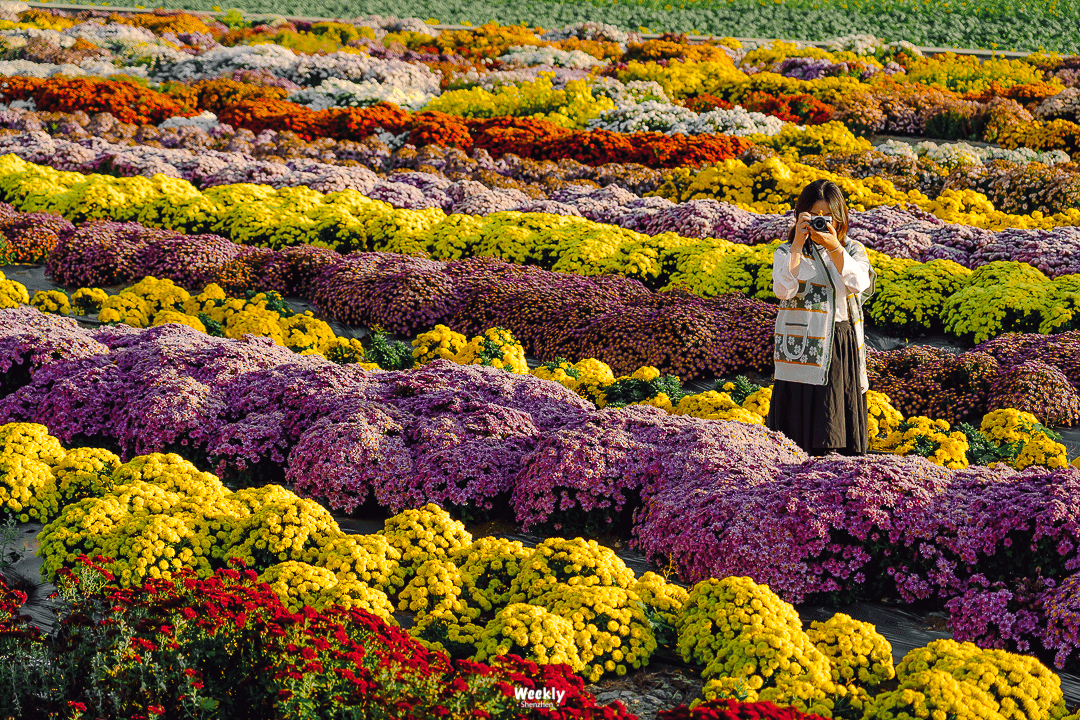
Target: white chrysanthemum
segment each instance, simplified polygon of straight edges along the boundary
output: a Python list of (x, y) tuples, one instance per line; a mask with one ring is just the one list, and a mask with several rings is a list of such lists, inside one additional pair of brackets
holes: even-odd
[(53, 45), (63, 48), (71, 48), (75, 43), (77, 38), (64, 35), (53, 29), (25, 28), (14, 28), (0, 31), (0, 37), (4, 38), (10, 47), (23, 47), (29, 39), (41, 39)]
[(409, 87), (393, 81), (381, 82), (370, 80), (357, 83), (337, 78), (329, 78), (313, 88), (305, 88), (293, 93), (288, 97), (289, 101), (307, 105), (316, 110), (321, 110), (336, 107), (361, 107), (381, 102), (391, 102), (408, 109), (417, 110), (427, 104), (434, 96), (413, 87)]
[(564, 26), (560, 28), (548, 30), (541, 36), (542, 40), (552, 42), (568, 39), (572, 37), (584, 40), (598, 40), (618, 43), (625, 51), (625, 45), (630, 42), (641, 42), (640, 33), (632, 33), (626, 32), (613, 25), (595, 22), (580, 22), (575, 24)]
[(783, 128), (785, 123), (778, 118), (746, 110), (739, 105), (730, 110), (719, 108), (697, 116), (689, 121), (680, 123), (671, 128), (669, 133), (691, 135), (715, 133), (742, 136), (761, 133), (770, 136), (778, 134)]
[(893, 140), (888, 140), (874, 147), (875, 150), (887, 155), (902, 156), (914, 158), (918, 156), (910, 144), (901, 141)]
[(63, 75), (71, 77), (92, 76), (106, 77), (122, 71), (132, 76), (147, 77), (145, 68), (134, 66), (126, 66), (121, 69), (111, 62), (102, 60), (85, 60), (77, 64), (68, 63), (59, 65), (48, 63), (39, 63), (20, 59), (11, 61), (0, 61), (0, 76), (22, 76), (40, 78), (48, 78), (57, 75)]
[(552, 47), (512, 46), (507, 53), (497, 59), (505, 63), (529, 66), (542, 65), (554, 67), (581, 68), (590, 68), (607, 63), (579, 50), (567, 51)]
[(200, 114), (193, 117), (183, 117), (175, 116), (167, 119), (157, 126), (161, 129), (178, 128), (186, 126), (192, 126), (197, 127), (207, 132), (220, 124), (216, 115), (209, 111), (204, 111)]
[(673, 127), (690, 122), (697, 118), (697, 114), (687, 108), (666, 103), (649, 101), (604, 111), (599, 117), (589, 121), (589, 128), (626, 133), (655, 131), (668, 133)]
[(621, 107), (652, 101), (668, 105), (674, 104), (657, 81), (645, 81), (635, 80), (624, 83), (616, 78), (608, 77), (595, 77), (590, 79), (590, 84), (594, 97), (608, 97)]

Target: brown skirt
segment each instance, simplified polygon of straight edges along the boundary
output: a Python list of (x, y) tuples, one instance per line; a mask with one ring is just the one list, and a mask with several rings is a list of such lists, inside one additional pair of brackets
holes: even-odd
[(826, 385), (821, 385), (775, 380), (767, 423), (767, 428), (783, 432), (810, 455), (822, 455), (833, 451), (848, 455), (862, 455), (867, 453), (869, 445), (866, 395), (859, 389), (857, 339), (850, 321), (843, 321), (834, 325), (833, 352)]

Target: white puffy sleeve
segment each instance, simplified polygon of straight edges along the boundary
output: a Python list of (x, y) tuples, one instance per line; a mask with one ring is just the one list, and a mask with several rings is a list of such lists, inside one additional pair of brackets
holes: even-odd
[(788, 300), (794, 297), (798, 292), (799, 282), (793, 275), (790, 268), (790, 255), (786, 252), (782, 252), (779, 248), (774, 252), (773, 263), (773, 284), (774, 294), (781, 300)]

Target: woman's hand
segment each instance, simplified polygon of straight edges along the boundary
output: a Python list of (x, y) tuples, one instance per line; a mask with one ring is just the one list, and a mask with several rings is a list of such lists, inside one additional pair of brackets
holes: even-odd
[(808, 211), (799, 215), (796, 221), (795, 228), (795, 233), (792, 246), (791, 255), (800, 255), (811, 230), (809, 224), (811, 215)]
[(836, 234), (831, 220), (826, 230), (822, 231), (815, 230), (814, 228), (809, 226), (809, 221), (807, 221), (809, 236), (812, 242), (822, 247), (828, 252), (832, 252), (841, 246)]

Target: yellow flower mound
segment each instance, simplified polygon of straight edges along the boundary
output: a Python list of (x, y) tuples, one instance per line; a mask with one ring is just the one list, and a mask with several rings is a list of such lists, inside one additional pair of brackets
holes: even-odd
[[(305, 552), (304, 561), (331, 570), (340, 583), (360, 583), (376, 587), (382, 587), (391, 584), (391, 577), (396, 575), (400, 581), (402, 574), (399, 566), (400, 552), (389, 544), (385, 536), (378, 534), (369, 535), (350, 535), (330, 540), (324, 544)], [(403, 585), (403, 581), (395, 583)]]
[[(760, 425), (764, 425), (764, 417), (751, 410), (736, 404), (728, 393), (711, 390), (705, 392), (684, 396), (673, 410), (674, 414), (714, 420), (728, 420)], [(766, 415), (769, 409), (766, 403), (765, 409)]]
[(149, 326), (153, 316), (150, 304), (143, 298), (133, 293), (122, 292), (119, 294), (110, 296), (101, 303), (98, 318), (102, 323), (122, 323), (138, 328), (144, 328)]
[(580, 374), (569, 360), (558, 358), (554, 361), (542, 364), (530, 370), (530, 374), (541, 379), (549, 380), (560, 384), (577, 393), (580, 386)]
[(1065, 467), (1068, 463), (1065, 446), (1053, 440), (1042, 431), (1037, 429), (1041, 426), (1036, 417), (1028, 412), (1008, 408), (991, 411), (984, 416), (980, 428), (990, 441), (999, 446), (1010, 444), (1019, 444), (1022, 448), (1018, 456), (1007, 464), (1018, 469), (1022, 469), (1034, 465), (1056, 468)]
[(355, 608), (364, 610), (380, 617), (390, 624), (397, 625), (393, 605), (386, 593), (379, 589), (359, 581), (339, 580), (336, 584), (322, 592), (318, 601), (321, 607), (336, 605), (347, 609)]
[(914, 264), (884, 285), (881, 292), (876, 295), (868, 313), (869, 318), (882, 330), (905, 337), (941, 328), (944, 322), (944, 308), (946, 299), (963, 289), (972, 275), (972, 271), (950, 260), (936, 259), (925, 263)]
[(43, 425), (32, 423), (11, 423), (0, 426), (0, 513), (14, 515), (21, 523), (34, 519), (44, 521), (59, 511), (58, 501), (54, 494), (46, 491), (55, 483), (54, 467), (64, 455), (64, 450), (59, 441), (48, 433), (48, 429)]
[(586, 678), (591, 682), (596, 682), (606, 674), (615, 673), (621, 676), (631, 669), (637, 669), (646, 665), (657, 645), (650, 623), (641, 607), (639, 597), (628, 589), (610, 586), (584, 585), (573, 586), (560, 584), (532, 602), (544, 607), (556, 615), (571, 621), (573, 631), (572, 636), (585, 669)]
[(237, 557), (256, 570), (262, 570), (272, 565), (289, 560), (302, 560), (306, 551), (320, 546), (330, 540), (340, 538), (343, 534), (328, 511), (313, 500), (302, 498), (279, 486), (270, 485), (259, 488), (245, 488), (229, 495), (230, 501), (245, 508), (247, 512), (240, 521), (233, 523), (220, 544), (214, 548), (215, 557), (225, 561)]
[(510, 331), (500, 327), (487, 329), (484, 334), (473, 338), (455, 355), (455, 361), (464, 365), (485, 365), (519, 374), (530, 374), (523, 348)]
[[(419, 616), (408, 632), (430, 650), (437, 652), (446, 652), (455, 658), (472, 659), (478, 652), (485, 626), (461, 620), (448, 611), (441, 611), (437, 613), (429, 613)], [(497, 638), (492, 645), (496, 646), (501, 638)], [(563, 645), (568, 645), (564, 640)]]
[(697, 295), (708, 297), (734, 292), (743, 292), (752, 297), (763, 300), (775, 299), (772, 287), (772, 256), (780, 241), (762, 245), (746, 246), (721, 240), (710, 243), (703, 242), (679, 252), (676, 268), (671, 274), (671, 281), (667, 289), (682, 287)]
[(602, 361), (592, 358), (588, 358), (575, 363), (572, 368), (578, 373), (577, 380), (577, 387), (572, 389), (584, 398), (594, 402), (598, 400), (604, 386), (614, 383), (615, 377), (610, 367)]
[(881, 694), (871, 700), (865, 717), (886, 720), (914, 720), (918, 718), (950, 717), (985, 720), (1055, 720), (1067, 714), (1059, 678), (1035, 658), (1013, 654), (1000, 650), (983, 650), (971, 643), (958, 643), (952, 640), (937, 640), (924, 647), (909, 652), (897, 668), (899, 689)]
[(323, 592), (337, 584), (337, 580), (333, 572), (327, 569), (295, 561), (286, 561), (271, 566), (258, 576), (258, 581), (268, 583), (291, 613), (297, 613), (303, 606), (312, 606), (318, 609), (319, 599)]
[(501, 609), (483, 630), (478, 639), (475, 661), (484, 662), (496, 656), (514, 654), (544, 664), (562, 663), (568, 665), (576, 672), (582, 672), (585, 668), (574, 639), (574, 627), (570, 621), (540, 606), (521, 603), (513, 603)]
[(631, 378), (643, 381), (648, 382), (660, 377), (661, 373), (657, 368), (649, 366), (643, 366), (630, 375)]
[(472, 616), (479, 615), (478, 611), (471, 613), (462, 597), (463, 580), (461, 572), (455, 564), (449, 560), (431, 559), (420, 565), (415, 574), (398, 596), (398, 609), (421, 614), (430, 612), (437, 614), (441, 611), (448, 611), (458, 616), (465, 615)]
[(772, 157), (749, 165), (737, 158), (697, 169), (679, 168), (670, 172), (664, 185), (651, 194), (678, 202), (708, 198), (726, 201), (757, 212), (776, 213), (791, 210), (803, 187), (814, 180), (827, 179), (836, 183), (842, 190), (850, 208), (861, 211), (880, 206), (911, 203), (949, 222), (997, 230), (1013, 227), (1024, 228), (1047, 228), (1080, 224), (1080, 207), (1046, 217), (1037, 210), (1028, 215), (1012, 215), (995, 210), (985, 195), (971, 190), (945, 190), (934, 200), (916, 190), (901, 193), (891, 182), (880, 177), (858, 179), (832, 173), (800, 163), (790, 158)]
[(763, 420), (767, 417), (770, 411), (773, 386), (767, 386), (747, 396), (742, 405), (743, 409), (755, 414)]
[(513, 580), (510, 592), (510, 602), (530, 602), (561, 585), (572, 587), (601, 586), (629, 589), (635, 580), (633, 571), (611, 550), (598, 544), (595, 540), (548, 538), (536, 547)]
[(197, 317), (193, 317), (177, 310), (166, 309), (158, 312), (153, 318), (150, 326), (155, 327), (171, 323), (184, 325), (204, 333), (206, 332), (206, 327)]
[(13, 308), (30, 303), (30, 299), (27, 288), (22, 284), (12, 280), (7, 279), (1, 271), (0, 273), (0, 309)]
[(391, 580), (398, 587), (397, 582), (406, 583), (415, 575), (418, 568), (429, 559), (447, 560), (457, 551), (472, 544), (473, 538), (460, 521), (452, 519), (446, 511), (433, 503), (429, 503), (419, 509), (406, 510), (386, 520), (382, 534), (391, 546), (400, 553), (400, 565), (403, 571), (401, 575)]
[(830, 661), (833, 681), (842, 684), (854, 683), (865, 688), (872, 688), (896, 676), (893, 664), (891, 644), (871, 624), (855, 620), (846, 614), (838, 613), (825, 622), (814, 621), (807, 633), (812, 642)]
[(297, 561), (287, 561), (270, 566), (259, 576), (258, 581), (268, 583), (290, 612), (296, 613), (306, 606), (321, 610), (330, 605), (362, 609), (379, 616), (391, 624), (397, 624), (393, 616), (393, 608), (385, 593), (362, 583), (351, 581), (339, 581), (332, 571), (325, 568)]
[(333, 330), (326, 321), (316, 318), (310, 310), (287, 318), (278, 317), (278, 323), (282, 330), (282, 344), (286, 347), (301, 354), (325, 354), (323, 350), (336, 340), (336, 336)]
[(638, 578), (631, 589), (647, 607), (651, 608), (655, 614), (671, 625), (675, 624), (678, 614), (688, 598), (688, 592), (678, 585), (668, 582), (662, 577), (648, 570)]
[(123, 291), (137, 295), (146, 301), (151, 315), (164, 310), (173, 310), (182, 308), (184, 303), (190, 298), (190, 293), (183, 288), (178, 286), (170, 279), (158, 279), (152, 276), (146, 276), (138, 282)]
[(377, 369), (377, 365), (365, 363), (365, 352), (360, 340), (354, 338), (336, 337), (324, 345), (321, 349), (322, 354), (329, 360), (338, 364), (360, 363), (364, 365), (373, 365), (370, 369)]
[(239, 339), (247, 334), (271, 338), (276, 344), (284, 346), (285, 342), (284, 332), (280, 322), (281, 318), (280, 314), (275, 311), (267, 309), (264, 304), (248, 306), (228, 316), (225, 322), (224, 334), (226, 338)]
[(57, 290), (52, 290), (46, 291), (40, 290), (35, 292), (29, 303), (32, 306), (43, 312), (65, 315), (69, 314), (71, 309), (70, 301), (68, 297), (64, 292)]
[(894, 407), (886, 394), (872, 390), (868, 390), (866, 395), (868, 412), (868, 433), (870, 440), (871, 448), (875, 450), (883, 450), (889, 438), (899, 427), (903, 420), (902, 414)]
[[(223, 488), (207, 487), (205, 494), (198, 496), (172, 491), (151, 482), (138, 480), (124, 484), (119, 484), (103, 497), (85, 499), (63, 508), (58, 517), (42, 530), (39, 554), (43, 559), (42, 577), (53, 579), (61, 567), (72, 564), (80, 553), (90, 556), (102, 555), (115, 559), (105, 566), (115, 574), (120, 586), (138, 585), (145, 577), (170, 578), (172, 573), (183, 568), (192, 568), (203, 578), (212, 574), (211, 552), (220, 532), (241, 518), (244, 510), (228, 499)], [(173, 482), (168, 485), (191, 487), (191, 483)]]
[(464, 593), (469, 604), (486, 612), (510, 602), (512, 583), (524, 564), (533, 554), (533, 549), (524, 547), (520, 541), (513, 541), (503, 538), (485, 537), (474, 540), (471, 544), (456, 551), (452, 558), (459, 568), (464, 585)]
[(113, 474), (122, 463), (121, 459), (113, 453), (105, 449), (95, 448), (76, 448), (66, 452), (62, 458), (53, 468), (53, 477), (42, 487), (37, 490), (38, 498), (36, 504), (40, 507), (49, 507), (52, 511), (46, 516), (51, 519), (62, 506), (77, 502), (85, 498), (98, 497), (110, 492), (115, 485)]
[(801, 129), (795, 124), (785, 123), (780, 132), (772, 136), (761, 134), (752, 134), (746, 137), (756, 144), (775, 149), (789, 161), (797, 161), (800, 156), (812, 154), (823, 154), (827, 152), (860, 154), (872, 150), (872, 144), (865, 138), (857, 136), (841, 123), (836, 121), (830, 121), (820, 125), (808, 126)]
[[(907, 81), (940, 86), (959, 93), (978, 92), (989, 88), (991, 83), (996, 81), (1002, 88), (1044, 82), (1044, 73), (1033, 64), (1023, 59), (994, 58), (982, 60), (973, 56), (960, 56), (950, 51), (930, 57), (919, 57), (912, 60), (906, 70)], [(1064, 89), (1057, 77), (1052, 77), (1048, 84)]]
[(575, 80), (567, 83), (564, 89), (556, 90), (550, 77), (546, 73), (536, 80), (513, 85), (503, 85), (491, 91), (478, 87), (467, 89), (446, 91), (423, 107), (425, 111), (437, 111), (464, 117), (476, 117), (525, 116), (549, 121), (559, 126), (571, 129), (583, 129), (587, 127), (588, 121), (599, 116), (603, 111), (616, 108), (611, 98), (594, 96), (588, 83), (583, 80)]
[(196, 316), (201, 312), (209, 313), (225, 303), (227, 296), (224, 290), (217, 283), (211, 283), (204, 287), (202, 292), (189, 298), (183, 305), (183, 311), (189, 315)]
[(89, 313), (97, 313), (100, 309), (102, 304), (108, 297), (108, 293), (100, 288), (79, 288), (71, 295), (70, 302), (73, 314), (78, 315), (85, 315)]
[(465, 336), (452, 330), (444, 325), (438, 323), (433, 330), (419, 334), (413, 341), (413, 355), (417, 365), (423, 365), (437, 359), (456, 361), (456, 357), (464, 350), (468, 342)]
[(931, 449), (930, 454), (925, 455), (931, 462), (952, 469), (959, 469), (967, 466), (968, 441), (963, 432), (957, 431), (950, 432), (950, 423), (940, 419), (935, 420), (922, 416), (911, 416), (905, 420), (882, 441), (878, 445), (882, 450), (900, 455), (916, 453), (922, 454), (918, 448), (928, 445)]
[(676, 622), (679, 637), (677, 647), (684, 660), (706, 665), (703, 678), (717, 681), (706, 687), (706, 698), (741, 689), (751, 701), (757, 699), (792, 705), (806, 712), (831, 713), (832, 697), (846, 694), (845, 688), (834, 683), (829, 659), (811, 642), (794, 607), (782, 600), (765, 585), (760, 585), (745, 577), (703, 580), (692, 588)]

